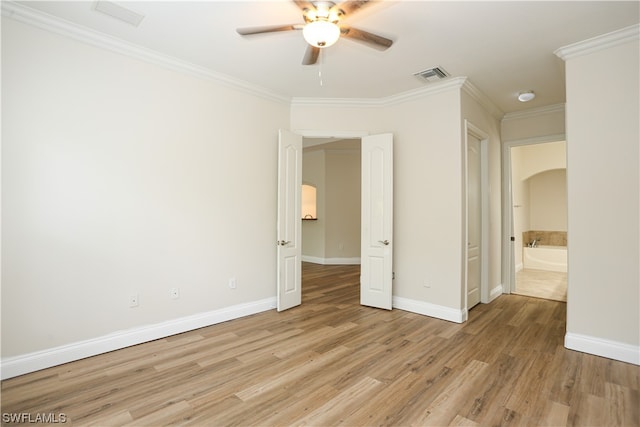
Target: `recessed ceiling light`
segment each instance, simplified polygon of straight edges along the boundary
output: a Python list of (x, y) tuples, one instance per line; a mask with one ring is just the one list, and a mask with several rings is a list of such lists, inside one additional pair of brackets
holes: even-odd
[(530, 91), (520, 92), (518, 95), (518, 100), (522, 102), (526, 102), (530, 101), (534, 99), (536, 95), (535, 94), (531, 89)]

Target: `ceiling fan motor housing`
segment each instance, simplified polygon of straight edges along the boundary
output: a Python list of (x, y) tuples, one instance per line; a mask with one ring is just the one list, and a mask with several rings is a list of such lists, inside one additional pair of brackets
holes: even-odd
[(316, 7), (314, 9), (306, 8), (303, 12), (303, 17), (306, 23), (321, 21), (329, 22), (337, 25), (342, 17), (343, 13), (341, 9), (335, 7), (335, 3), (328, 1), (319, 1), (311, 3)]

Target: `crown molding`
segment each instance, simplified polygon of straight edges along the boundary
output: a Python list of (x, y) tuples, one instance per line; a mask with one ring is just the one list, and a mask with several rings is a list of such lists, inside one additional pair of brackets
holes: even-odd
[(505, 114), (502, 120), (505, 121), (519, 119), (523, 119), (535, 117), (550, 114), (561, 113), (565, 113), (565, 103), (560, 103), (562, 104), (557, 104), (546, 106), (529, 109), (520, 111), (512, 112)]
[(503, 118), (504, 112), (499, 108), (482, 92), (466, 78), (464, 82), (463, 81), (462, 90), (465, 92), (488, 111), (495, 119), (499, 120)]
[(384, 98), (384, 106), (392, 106), (419, 99), (455, 89), (460, 90), (467, 80), (467, 77), (455, 77), (453, 78), (448, 78), (436, 83), (432, 83), (425, 87), (416, 90), (412, 90), (404, 92)]
[(449, 78), (416, 90), (412, 90), (381, 98), (307, 98), (297, 97), (291, 98), (250, 83), (234, 78), (153, 50), (136, 45), (108, 35), (11, 1), (3, 0), (1, 4), (2, 15), (20, 22), (88, 44), (176, 71), (211, 80), (224, 86), (272, 101), (300, 107), (377, 108), (388, 107), (423, 98), (455, 89), (462, 89), (491, 113), (495, 117), (499, 119), (505, 114), (465, 77)]
[(564, 60), (585, 55), (626, 43), (640, 39), (640, 23), (598, 36), (579, 42), (562, 47), (553, 52), (554, 54)]
[(180, 72), (213, 81), (227, 87), (272, 101), (289, 104), (290, 98), (238, 79), (219, 73), (214, 72), (208, 69), (153, 50), (142, 47), (51, 15), (11, 1), (3, 0), (1, 4), (2, 16), (91, 45)]
[(431, 96), (440, 93), (456, 89), (462, 89), (477, 102), (490, 112), (491, 115), (497, 119), (501, 119), (505, 114), (492, 101), (472, 84), (467, 77), (456, 77), (454, 78), (449, 78), (440, 82), (433, 83), (426, 87), (415, 90), (406, 91), (399, 94), (381, 98), (304, 98), (296, 97), (292, 98), (291, 103), (292, 107), (311, 107), (334, 108), (375, 108), (388, 107)]
[(441, 82), (433, 83), (426, 87), (415, 90), (408, 91), (386, 97), (378, 98), (311, 98), (293, 97), (291, 100), (292, 107), (314, 107), (337, 108), (379, 108), (397, 105), (406, 102), (430, 96), (438, 93), (461, 88), (466, 80), (466, 77), (458, 77), (444, 80)]
[(301, 97), (293, 97), (291, 100), (291, 107), (320, 107), (331, 108), (333, 107), (338, 108), (342, 107), (351, 108), (377, 108), (384, 107), (385, 105), (382, 98), (323, 98)]

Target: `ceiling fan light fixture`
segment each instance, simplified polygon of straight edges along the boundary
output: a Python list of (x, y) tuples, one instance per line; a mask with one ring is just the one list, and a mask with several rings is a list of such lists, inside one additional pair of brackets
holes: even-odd
[(521, 102), (526, 102), (530, 101), (534, 99), (536, 95), (535, 94), (531, 89), (530, 91), (520, 92), (518, 95), (518, 100)]
[(340, 38), (340, 28), (334, 23), (323, 20), (320, 20), (312, 22), (306, 24), (303, 29), (303, 35), (306, 41), (311, 45), (315, 47), (322, 48), (328, 47), (334, 44)]

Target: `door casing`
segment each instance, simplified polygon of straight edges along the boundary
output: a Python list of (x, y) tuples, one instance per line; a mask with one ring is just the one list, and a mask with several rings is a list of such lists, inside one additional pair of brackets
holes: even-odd
[(464, 219), (463, 238), (461, 243), (463, 250), (463, 272), (462, 291), (464, 295), (464, 321), (468, 316), (467, 286), (468, 280), (468, 248), (467, 244), (468, 240), (469, 220), (467, 203), (468, 195), (467, 181), (468, 177), (468, 165), (467, 152), (469, 144), (469, 135), (471, 135), (480, 141), (480, 163), (481, 221), (480, 270), (480, 303), (490, 303), (488, 255), (489, 251), (489, 196), (488, 185), (489, 181), (488, 166), (488, 141), (489, 135), (469, 121), (465, 119), (464, 124), (464, 145), (463, 149), (464, 165), (463, 169), (464, 197), (464, 202), (463, 215)]
[(312, 130), (305, 130), (295, 129), (290, 131), (301, 136), (304, 138), (316, 138), (339, 139), (345, 139), (362, 138), (372, 135), (367, 131), (334, 131)]
[(513, 204), (511, 174), (511, 148), (519, 146), (553, 142), (566, 141), (566, 134), (556, 134), (545, 136), (506, 141), (502, 142), (502, 252), (502, 257), (501, 261), (502, 269), (502, 273), (503, 293), (509, 294), (515, 291), (515, 268), (514, 243), (510, 238), (514, 236), (513, 223), (513, 212), (512, 210)]

